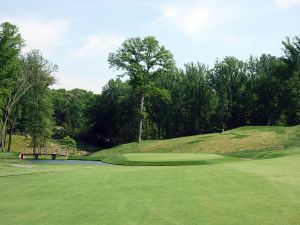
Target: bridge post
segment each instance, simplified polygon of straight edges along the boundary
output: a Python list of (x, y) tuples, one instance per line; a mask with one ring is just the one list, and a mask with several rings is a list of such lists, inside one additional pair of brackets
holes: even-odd
[(52, 160), (55, 160), (56, 158), (56, 154), (52, 154)]

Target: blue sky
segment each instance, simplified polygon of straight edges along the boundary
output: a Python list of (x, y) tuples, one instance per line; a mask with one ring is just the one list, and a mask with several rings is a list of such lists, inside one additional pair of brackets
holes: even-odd
[(131, 0), (126, 1), (114, 0), (107, 1), (53, 0), (49, 1), (33, 0), (22, 1), (16, 0), (1, 1), (0, 14), (0, 22), (7, 21), (17, 25), (27, 44), (24, 52), (37, 48), (41, 50), (44, 56), (53, 63), (58, 65), (59, 71), (55, 74), (57, 81), (53, 88), (82, 88), (99, 93), (108, 80), (114, 78), (121, 72), (110, 69), (107, 61), (108, 53), (116, 50), (126, 38), (151, 35), (156, 37), (160, 43), (172, 52), (179, 68), (185, 63), (198, 61), (212, 66), (217, 58), (221, 59), (225, 56), (234, 56), (245, 60), (251, 55), (258, 56), (264, 53), (269, 53), (277, 56), (281, 56), (281, 42), (287, 36), (292, 37), (299, 34), (300, 11), (300, 0), (254, 0), (250, 1), (226, 0), (197, 1), (187, 0), (183, 1)]

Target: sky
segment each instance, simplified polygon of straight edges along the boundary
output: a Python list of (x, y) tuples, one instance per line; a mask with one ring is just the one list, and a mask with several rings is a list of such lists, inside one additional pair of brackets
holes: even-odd
[(197, 62), (212, 66), (218, 57), (220, 60), (226, 56), (234, 56), (240, 59), (247, 60), (250, 55), (257, 56), (266, 53), (278, 56), (282, 55), (282, 41), (287, 37), (299, 36), (300, 8), (300, 0), (213, 0), (207, 1), (197, 0), (151, 0), (129, 0), (125, 1), (117, 0), (58, 0), (28, 0), (24, 1), (16, 0), (0, 0), (0, 23), (7, 21), (18, 26), (20, 32), (26, 43), (24, 54), (32, 49), (40, 49), (44, 57), (59, 68), (55, 74), (56, 83), (52, 88), (64, 88), (68, 90), (75, 88), (80, 88), (100, 93), (104, 84), (123, 72), (110, 69), (107, 59), (110, 52), (115, 52), (126, 38), (151, 36), (155, 36), (161, 44), (171, 51), (179, 68), (183, 67), (184, 63)]

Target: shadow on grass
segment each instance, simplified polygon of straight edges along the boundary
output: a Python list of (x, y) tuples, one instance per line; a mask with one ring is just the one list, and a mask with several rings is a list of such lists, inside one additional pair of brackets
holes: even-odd
[(14, 152), (0, 152), (0, 159), (17, 159), (19, 158), (19, 154)]
[(268, 159), (287, 156), (291, 155), (300, 154), (300, 148), (290, 149), (276, 149), (272, 148), (273, 149), (247, 150), (220, 154), (224, 158), (216, 159), (193, 160), (179, 161), (142, 161), (144, 160), (138, 161), (131, 161), (126, 158), (121, 154), (113, 154), (109, 156), (104, 157), (104, 156), (98, 157), (100, 156), (73, 156), (68, 159), (80, 160), (101, 161), (109, 164), (131, 166), (177, 166), (200, 165), (208, 165), (224, 163), (231, 162), (240, 162), (241, 160), (248, 159), (255, 160)]
[(119, 165), (134, 166), (179, 166), (200, 165), (204, 165), (217, 164), (221, 163), (237, 161), (237, 159), (233, 157), (226, 157), (218, 159), (198, 160), (190, 160), (182, 161), (184, 160), (178, 161), (175, 160), (173, 161), (131, 161), (127, 159), (121, 154), (115, 154), (103, 159), (103, 163), (104, 162), (111, 164)]
[(229, 138), (231, 139), (242, 139), (250, 136), (251, 135), (244, 134), (230, 133), (231, 134), (235, 136), (231, 137)]
[(233, 157), (243, 159), (241, 158), (258, 159), (269, 159), (274, 158), (287, 156), (291, 155), (300, 154), (300, 149), (291, 149), (281, 150), (277, 150), (271, 149), (273, 150), (264, 150), (259, 151), (251, 150), (243, 151), (233, 152), (222, 154), (224, 156), (229, 157)]

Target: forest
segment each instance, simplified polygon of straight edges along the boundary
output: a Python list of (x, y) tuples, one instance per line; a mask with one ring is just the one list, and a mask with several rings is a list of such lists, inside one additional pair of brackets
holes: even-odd
[(14, 134), (22, 134), (31, 137), (31, 147), (44, 147), (48, 139), (61, 139), (67, 136), (102, 147), (111, 147), (124, 143), (152, 139), (163, 139), (216, 132), (221, 132), (225, 130), (247, 125), (289, 126), (300, 124), (300, 40), (299, 36), (287, 37), (277, 47), (282, 49), (282, 56), (274, 56), (266, 53), (259, 56), (251, 56), (245, 61), (232, 56), (216, 60), (212, 67), (198, 62), (187, 62), (183, 68), (177, 68), (172, 53), (159, 43), (155, 37), (135, 38), (126, 39), (117, 51), (108, 55), (108, 66), (121, 70), (124, 78), (118, 77), (109, 81), (102, 89), (101, 94), (96, 94), (90, 91), (79, 89), (67, 90), (50, 88), (55, 82), (55, 72), (58, 71), (58, 66), (48, 61), (39, 50), (33, 50), (25, 54), (23, 50), (25, 43), (20, 32), (15, 25), (5, 22), (0, 25), (0, 144), (2, 151), (10, 151), (11, 140)]

